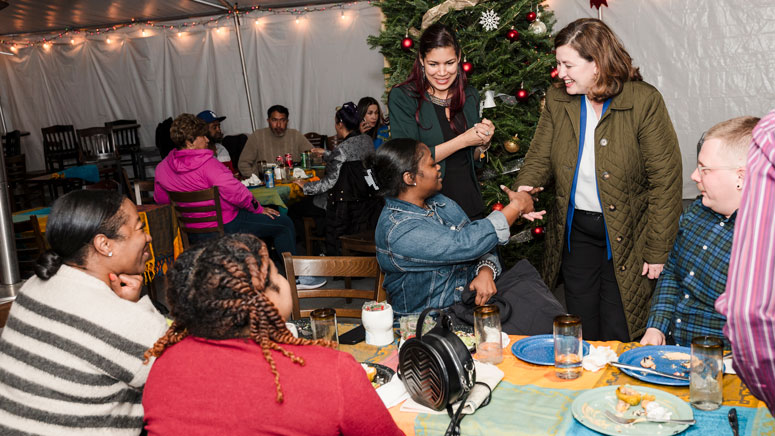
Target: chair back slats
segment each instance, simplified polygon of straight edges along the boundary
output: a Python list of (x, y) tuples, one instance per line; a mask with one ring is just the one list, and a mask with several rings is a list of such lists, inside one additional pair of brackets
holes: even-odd
[[(147, 204), (153, 202), (154, 182), (152, 181), (140, 180), (136, 180), (133, 184), (133, 189), (135, 197), (135, 201), (137, 205), (141, 205), (145, 202)], [(149, 191), (152, 195), (148, 196), (142, 195), (145, 193), (149, 193)]]
[(21, 154), (21, 133), (19, 130), (15, 130), (3, 135), (2, 139), (3, 153), (7, 156), (15, 156)]
[(71, 166), (79, 165), (82, 160), (81, 150), (76, 135), (73, 125), (56, 125), (41, 129), (43, 138), (44, 152), (44, 156), (46, 163), (46, 170), (49, 172), (59, 171)]
[(84, 160), (89, 161), (93, 161), (101, 159), (117, 158), (118, 156), (113, 139), (111, 128), (101, 127), (94, 127), (90, 128), (77, 130), (77, 134), (79, 139), (79, 143), (81, 147), (81, 154)]
[[(180, 229), (183, 242), (184, 249), (188, 249), (190, 245), (188, 234), (217, 233), (224, 236), (222, 212), (219, 194), (218, 193), (218, 186), (213, 187), (205, 190), (186, 192), (179, 192), (169, 191), (168, 194), (174, 210), (173, 216), (176, 226)], [(187, 224), (200, 223), (205, 223), (210, 222), (217, 224), (215, 226), (202, 228), (195, 227), (191, 227)], [(213, 215), (205, 217), (196, 217), (184, 216), (184, 214), (195, 213), (201, 213), (214, 212)], [(195, 203), (208, 202), (213, 201), (213, 205), (205, 206), (189, 206), (190, 203)]]
[(13, 224), (15, 237), (17, 256), (20, 272), (23, 278), (29, 278), (34, 274), (34, 270), (38, 257), (46, 251), (46, 244), (40, 228), (37, 216), (33, 215), (27, 221), (18, 222)]
[[(356, 298), (360, 299), (382, 301), (386, 300), (386, 294), (382, 285), (384, 276), (375, 257), (329, 256), (293, 256), (286, 251), (283, 255), (284, 264), (289, 281), (293, 302), (292, 318), (297, 319), (308, 316), (311, 310), (301, 310), (299, 300), (307, 298)], [(297, 289), (295, 281), (296, 276), (331, 276), (354, 277), (371, 277), (375, 278), (374, 288), (370, 290), (352, 289), (321, 289), (301, 290)], [(335, 308), (338, 317), (360, 318), (362, 309)]]
[(111, 129), (115, 146), (121, 154), (133, 152), (138, 152), (141, 146), (139, 138), (139, 128), (142, 127), (133, 120), (118, 120), (113, 122), (106, 122), (105, 126)]
[(315, 132), (311, 132), (304, 134), (305, 138), (311, 143), (313, 147), (320, 148), (325, 148), (326, 146), (327, 139), (326, 135), (322, 135)]
[(19, 154), (5, 157), (6, 169), (6, 175), (9, 183), (12, 184), (19, 181), (26, 179), (26, 163), (24, 154)]

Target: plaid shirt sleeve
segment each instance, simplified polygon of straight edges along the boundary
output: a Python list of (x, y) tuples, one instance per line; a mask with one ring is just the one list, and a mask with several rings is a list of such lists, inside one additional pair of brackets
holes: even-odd
[(678, 345), (689, 346), (693, 337), (703, 335), (717, 336), (724, 339), (727, 349), (729, 345), (721, 332), (727, 318), (715, 311), (714, 305), (717, 298), (724, 291), (734, 231), (736, 213), (727, 218), (702, 205), (702, 198), (697, 198), (681, 218), (678, 236), (659, 281), (653, 299), (647, 326), (657, 328), (667, 336), (673, 338)]
[(680, 257), (685, 219), (687, 218), (685, 214), (680, 218), (679, 230), (673, 247), (670, 253), (666, 264), (660, 276), (654, 293), (652, 299), (650, 312), (647, 324), (647, 328), (655, 328), (659, 330), (667, 337), (672, 320), (680, 289), (676, 271), (677, 267), (677, 261)]

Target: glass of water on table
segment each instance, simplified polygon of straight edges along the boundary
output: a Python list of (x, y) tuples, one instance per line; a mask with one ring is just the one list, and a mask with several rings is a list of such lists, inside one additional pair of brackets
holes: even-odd
[(555, 317), (553, 323), (555, 370), (556, 375), (560, 378), (569, 380), (578, 378), (582, 372), (583, 343), (581, 317), (576, 315), (567, 314)]

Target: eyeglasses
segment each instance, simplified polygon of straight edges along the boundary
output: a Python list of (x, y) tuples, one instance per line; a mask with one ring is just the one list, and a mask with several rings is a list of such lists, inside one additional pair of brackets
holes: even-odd
[(712, 170), (737, 170), (743, 167), (737, 166), (703, 166), (698, 163), (697, 168), (700, 176), (704, 176), (708, 174)]

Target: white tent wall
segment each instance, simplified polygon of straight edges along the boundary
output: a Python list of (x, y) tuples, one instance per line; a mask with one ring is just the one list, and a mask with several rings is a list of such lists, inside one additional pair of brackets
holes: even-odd
[[(234, 30), (231, 21), (221, 20), (219, 34), (211, 27), (194, 27), (179, 38), (176, 31), (151, 28), (143, 38), (138, 27), (114, 33), (119, 41), (106, 45), (104, 35), (76, 45), (56, 45), (47, 52), (40, 47), (20, 49), (18, 56), (0, 56), (0, 97), (10, 129), (30, 130), (32, 136), (22, 139), (31, 169), (43, 168), (40, 127), (61, 123), (83, 128), (120, 118), (136, 118), (143, 126), (141, 133), (144, 146), (153, 146), (155, 125), (166, 117), (208, 108), (225, 117), (224, 132), (231, 134), (251, 131)], [(702, 132), (717, 122), (741, 115), (762, 116), (775, 105), (775, 55), (775, 1), (765, 0), (608, 0), (609, 7), (603, 7), (603, 19), (620, 37), (646, 79), (663, 93), (680, 142), (683, 158), (684, 198), (692, 198), (698, 193), (690, 175), (696, 165), (696, 144)], [(377, 98), (383, 93), (382, 55), (366, 46), (366, 37), (379, 31), (381, 14), (378, 8), (359, 4), (345, 10), (346, 19), (341, 19), (339, 8), (302, 15), (299, 25), (291, 15), (265, 15), (257, 26), (252, 18), (243, 21), (241, 29), (257, 127), (266, 126), (265, 110), (274, 103), (290, 107), (290, 128), (332, 134), (333, 107), (368, 94)], [(577, 18), (598, 16), (587, 0), (547, 0), (557, 19), (556, 31)]]
[[(77, 128), (100, 126), (105, 122), (123, 118), (136, 119), (142, 125), (141, 140), (144, 147), (153, 147), (156, 125), (167, 117), (209, 109), (227, 117), (222, 126), (226, 135), (252, 132), (233, 21), (224, 19), (216, 26), (198, 26), (187, 29), (179, 38), (176, 30), (138, 25), (99, 36), (77, 37), (75, 46), (63, 39), (46, 51), (40, 46), (19, 49), (17, 56), (0, 56), (0, 96), (9, 129), (28, 130), (32, 135), (21, 140), (29, 169), (42, 169), (44, 165), (40, 127), (58, 124), (72, 124)], [(256, 15), (243, 19), (240, 27), (257, 129), (266, 126), (266, 109), (273, 104), (286, 105), (290, 111), (290, 128), (333, 135), (335, 106), (368, 95), (378, 98), (384, 93), (383, 58), (377, 50), (370, 50), (366, 43), (367, 35), (378, 33), (381, 23), (381, 10), (364, 3), (344, 8), (345, 18), (340, 17), (342, 9), (331, 9), (304, 14), (296, 24), (294, 16), (283, 14), (261, 16), (259, 25), (255, 24)], [(104, 41), (109, 35), (111, 44)]]
[[(695, 183), (689, 178), (696, 167), (697, 143), (703, 132), (718, 122), (742, 115), (763, 116), (775, 107), (775, 2), (771, 0), (608, 0), (609, 7), (602, 7), (603, 19), (619, 37), (641, 71), (644, 80), (652, 84), (662, 93), (678, 136), (683, 158), (683, 198), (694, 198), (698, 193)], [(597, 17), (597, 9), (591, 8), (589, 0), (549, 0), (545, 3), (554, 11), (556, 20), (555, 32), (576, 19), (584, 17)]]

